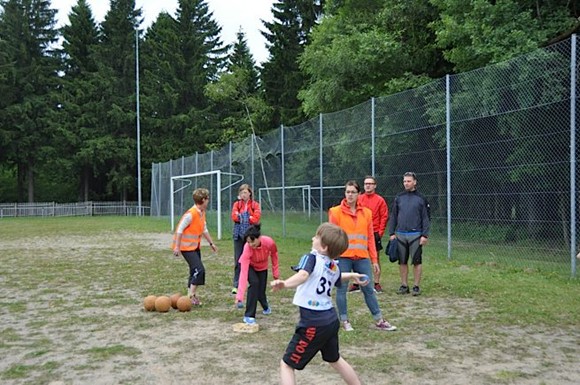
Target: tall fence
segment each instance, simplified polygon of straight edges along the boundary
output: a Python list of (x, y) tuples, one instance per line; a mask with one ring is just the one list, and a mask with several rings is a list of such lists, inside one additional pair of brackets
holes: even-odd
[[(431, 241), (454, 260), (508, 261), (526, 266), (569, 270), (576, 276), (576, 263), (579, 202), (577, 160), (578, 94), (579, 65), (576, 35), (570, 39), (505, 62), (457, 75), (450, 75), (415, 89), (371, 100), (343, 111), (325, 114), (296, 126), (280, 128), (263, 137), (251, 137), (218, 150), (152, 165), (151, 216), (165, 216), (171, 214), (170, 195), (174, 193), (174, 211), (180, 214), (191, 204), (191, 190), (170, 191), (170, 177), (215, 170), (229, 173), (229, 183), (218, 186), (221, 206), (229, 209), (237, 194), (237, 182), (249, 183), (261, 198), (264, 213), (278, 213), (283, 228), (291, 227), (291, 220), (320, 222), (326, 220), (327, 208), (341, 202), (345, 180), (353, 178), (361, 182), (366, 173), (376, 175), (379, 191), (390, 205), (402, 186), (402, 174), (408, 170), (417, 173), (419, 190), (430, 200), (433, 226)], [(301, 233), (294, 227), (291, 232), (300, 236), (312, 236)], [(197, 186), (199, 181), (194, 179), (190, 188)], [(232, 174), (242, 175), (239, 181)]]

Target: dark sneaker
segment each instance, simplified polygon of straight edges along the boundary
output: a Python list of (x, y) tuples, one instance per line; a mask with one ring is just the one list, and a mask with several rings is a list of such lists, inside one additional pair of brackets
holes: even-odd
[(360, 292), (360, 286), (357, 284), (353, 284), (349, 287), (348, 291), (349, 293)]
[(383, 289), (381, 285), (379, 284), (381, 283), (376, 283), (375, 282), (374, 287), (375, 292), (380, 293), (384, 292), (383, 291)]
[(410, 292), (408, 286), (402, 285), (401, 285), (397, 292), (399, 294), (408, 294)]
[(417, 286), (413, 286), (412, 290), (412, 294), (413, 296), (417, 296), (420, 295), (421, 291), (419, 287)]

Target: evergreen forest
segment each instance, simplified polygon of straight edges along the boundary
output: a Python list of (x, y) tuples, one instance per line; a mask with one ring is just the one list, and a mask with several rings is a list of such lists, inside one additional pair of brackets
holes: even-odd
[(142, 11), (133, 0), (109, 0), (109, 9), (102, 22), (97, 22), (87, 1), (78, 0), (70, 11), (68, 24), (56, 28), (56, 11), (49, 0), (0, 0), (0, 202), (137, 200), (137, 127), (140, 133), (139, 141), (144, 199), (148, 201), (151, 164), (218, 149), (252, 135), (263, 135), (281, 126), (297, 125), (321, 113), (340, 111), (369, 99), (412, 89), (449, 74), (462, 73), (502, 61), (566, 39), (580, 30), (580, 3), (568, 0), (292, 0), (272, 1), (272, 21), (262, 21), (261, 32), (266, 39), (269, 58), (258, 65), (250, 52), (244, 30), (240, 30), (234, 42), (223, 41), (220, 27), (205, 0), (180, 0), (173, 13), (162, 13), (144, 29)]

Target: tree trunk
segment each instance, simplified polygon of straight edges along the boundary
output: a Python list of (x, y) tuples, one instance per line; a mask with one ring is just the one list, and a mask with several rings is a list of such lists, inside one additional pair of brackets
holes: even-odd
[(33, 204), (34, 200), (34, 169), (30, 161), (27, 167), (27, 174), (28, 194), (28, 202)]

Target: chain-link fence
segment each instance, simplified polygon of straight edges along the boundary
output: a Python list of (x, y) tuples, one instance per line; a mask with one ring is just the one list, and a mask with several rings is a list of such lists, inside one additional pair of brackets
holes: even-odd
[[(232, 143), (220, 150), (153, 165), (152, 174), (151, 216), (170, 216), (170, 180), (172, 176), (218, 170), (228, 173), (222, 180), (219, 197), (224, 213), (224, 234), (231, 230), (229, 209), (236, 198), (239, 183), (248, 183), (254, 187), (255, 199), (261, 200), (265, 221), (270, 220), (287, 236), (310, 237), (316, 224), (327, 219), (327, 210), (343, 198), (343, 185), (347, 179), (361, 179), (371, 173), (377, 178), (379, 191), (391, 205), (396, 194), (402, 190), (402, 174), (413, 170), (418, 176), (419, 189), (431, 202), (432, 224), (431, 247), (456, 260), (507, 261), (524, 266), (576, 272), (576, 263), (579, 202), (577, 160), (578, 94), (579, 67), (576, 35), (570, 39), (512, 60), (465, 73), (449, 76), (413, 90), (371, 100), (346, 110), (325, 114), (297, 126), (280, 128), (261, 138), (251, 137), (239, 143)], [(191, 202), (191, 189), (182, 189), (174, 194), (174, 211), (180, 215)], [(193, 179), (192, 188), (200, 181)]]

